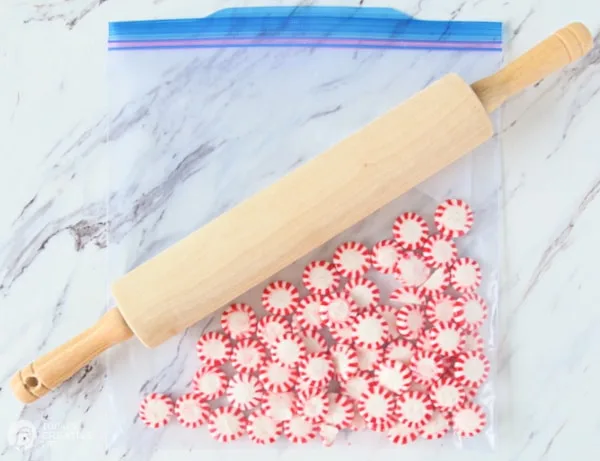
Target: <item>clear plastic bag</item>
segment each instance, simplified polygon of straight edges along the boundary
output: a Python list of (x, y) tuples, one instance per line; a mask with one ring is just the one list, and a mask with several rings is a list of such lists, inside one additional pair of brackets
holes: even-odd
[[(456, 72), (469, 82), (495, 72), (502, 60), (501, 23), (417, 21), (389, 8), (252, 8), (225, 10), (203, 19), (111, 23), (109, 52), (110, 119), (109, 274), (112, 281), (360, 128), (448, 72)], [(285, 279), (301, 287), (301, 271), (310, 259), (329, 259), (339, 242), (353, 239), (369, 245), (390, 236), (395, 216), (407, 210), (423, 214), (433, 230), (433, 212), (438, 202), (451, 197), (464, 198), (475, 210), (475, 227), (457, 242), (461, 256), (471, 256), (481, 264), (484, 279), (479, 292), (489, 304), (490, 316), (482, 330), (493, 373), (477, 397), (489, 417), (485, 432), (469, 441), (447, 436), (438, 442), (421, 440), (409, 447), (392, 446), (381, 433), (345, 431), (328, 453), (341, 455), (350, 445), (383, 448), (399, 453), (450, 450), (456, 445), (488, 450), (495, 446), (494, 403), (494, 376), (497, 341), (495, 334), (500, 264), (500, 146), (497, 137), (268, 280)], [(219, 327), (219, 312), (152, 350), (133, 340), (107, 353), (108, 384), (112, 389), (114, 433), (110, 451), (126, 444), (130, 458), (201, 450), (203, 456), (247, 450), (255, 455), (266, 452), (275, 457), (303, 449), (281, 440), (272, 448), (258, 448), (246, 439), (224, 446), (212, 440), (205, 428), (190, 431), (174, 423), (159, 432), (145, 429), (136, 418), (139, 403), (145, 394), (156, 391), (180, 395), (188, 391), (198, 363), (194, 346), (202, 332)], [(265, 282), (238, 298), (258, 309)], [(388, 278), (379, 277), (384, 301), (392, 287)], [(322, 448), (315, 440), (307, 449)]]

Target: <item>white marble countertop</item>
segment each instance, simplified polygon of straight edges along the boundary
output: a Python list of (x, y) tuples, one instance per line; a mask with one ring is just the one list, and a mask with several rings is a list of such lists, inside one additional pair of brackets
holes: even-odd
[[(204, 15), (216, 9), (257, 3), (238, 1), (189, 2), (182, 0), (138, 0), (125, 3), (114, 0), (58, 0), (49, 2), (11, 1), (0, 6), (0, 314), (0, 458), (4, 460), (139, 459), (126, 447), (114, 447), (108, 441), (113, 431), (110, 413), (111, 393), (105, 384), (107, 370), (102, 360), (96, 361), (50, 397), (25, 408), (14, 399), (7, 383), (14, 371), (93, 323), (107, 306), (107, 242), (105, 196), (107, 183), (106, 170), (106, 22), (116, 20)], [(451, 452), (438, 459), (536, 461), (593, 460), (600, 449), (600, 397), (600, 299), (597, 270), (600, 241), (597, 237), (600, 223), (600, 161), (597, 138), (600, 113), (600, 46), (582, 61), (509, 102), (504, 111), (502, 134), (504, 173), (504, 250), (498, 372), (498, 445), (495, 453)], [(596, 35), (600, 29), (600, 13), (596, 1), (477, 0), (366, 2), (368, 6), (390, 5), (423, 19), (500, 20), (507, 24), (507, 56), (514, 57), (556, 29), (573, 20), (583, 20)], [(19, 452), (3, 436), (17, 420), (30, 420), (39, 430), (33, 449)], [(226, 459), (242, 452), (190, 452), (169, 447), (155, 451), (151, 459)], [(362, 459), (376, 451), (370, 446), (355, 446), (343, 453), (353, 459)], [(266, 452), (265, 457), (295, 459), (307, 453), (290, 450), (283, 453)], [(378, 456), (392, 455), (393, 451), (379, 451)], [(332, 453), (317, 449), (316, 456)]]

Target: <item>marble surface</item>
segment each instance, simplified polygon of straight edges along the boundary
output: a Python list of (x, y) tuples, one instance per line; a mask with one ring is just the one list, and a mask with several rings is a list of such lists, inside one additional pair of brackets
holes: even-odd
[[(122, 421), (115, 417), (116, 392), (131, 362), (121, 363), (113, 354), (90, 365), (50, 397), (26, 408), (15, 402), (7, 382), (16, 369), (93, 323), (107, 307), (107, 281), (199, 223), (189, 219), (190, 208), (183, 206), (164, 217), (163, 206), (187, 190), (175, 187), (195, 171), (214, 168), (216, 164), (202, 161), (217, 144), (200, 145), (194, 155), (155, 189), (152, 175), (139, 174), (139, 188), (121, 192), (124, 200), (106, 200), (109, 184), (130, 181), (110, 166), (111, 145), (145, 148), (135, 124), (145, 117), (143, 100), (137, 112), (120, 97), (138, 83), (122, 79), (107, 98), (106, 22), (113, 20), (204, 15), (220, 7), (252, 4), (238, 1), (196, 3), (173, 1), (58, 0), (42, 3), (10, 1), (0, 6), (0, 162), (0, 310), (0, 458), (5, 460), (142, 459), (234, 458), (243, 453), (243, 448), (190, 450), (188, 445), (164, 444), (141, 433), (115, 442)], [(513, 461), (592, 459), (600, 447), (598, 405), (600, 338), (596, 261), (600, 247), (596, 231), (600, 218), (600, 164), (595, 139), (600, 111), (600, 55), (597, 50), (577, 64), (539, 84), (505, 106), (500, 130), (503, 155), (502, 217), (504, 221), (497, 374), (497, 449), (492, 453), (444, 451), (442, 459)], [(507, 57), (515, 56), (552, 31), (573, 20), (584, 20), (596, 35), (600, 29), (600, 15), (594, 1), (450, 1), (441, 3), (426, 0), (385, 3), (364, 1), (365, 5), (390, 5), (424, 19), (501, 20), (507, 23)], [(3, 437), (18, 420), (29, 420), (39, 432), (32, 449), (19, 452)], [(205, 217), (231, 205), (220, 200), (233, 178), (215, 169), (214, 196), (199, 202)], [(361, 459), (375, 451), (379, 457), (398, 454), (392, 450), (357, 444), (340, 449), (336, 454)], [(292, 459), (314, 453), (309, 450), (264, 451), (264, 457)], [(301, 107), (308, 118), (340, 103), (332, 99), (312, 108), (310, 100)], [(368, 100), (354, 101), (351, 112), (369, 118)], [(292, 149), (283, 171), (302, 159), (302, 152)], [(268, 183), (268, 176), (250, 180), (240, 191)], [(441, 453), (407, 453), (404, 459), (427, 459)], [(184, 379), (172, 368), (164, 376), (175, 385)], [(138, 244), (143, 251), (121, 252), (118, 246)], [(111, 117), (119, 107), (124, 113), (121, 126)], [(115, 206), (132, 202), (137, 193), (142, 199), (137, 207)], [(152, 446), (141, 457), (138, 453), (140, 443)], [(107, 140), (106, 125), (113, 120), (112, 138)], [(322, 133), (312, 133), (319, 142), (328, 142)], [(315, 448), (314, 455), (321, 456), (332, 453)], [(248, 123), (238, 135), (256, 128)], [(110, 207), (111, 224), (107, 224), (107, 202)], [(175, 156), (181, 146), (170, 146)], [(351, 118), (348, 128), (361, 120)], [(190, 340), (185, 334), (174, 342)], [(151, 355), (138, 355), (141, 363)]]

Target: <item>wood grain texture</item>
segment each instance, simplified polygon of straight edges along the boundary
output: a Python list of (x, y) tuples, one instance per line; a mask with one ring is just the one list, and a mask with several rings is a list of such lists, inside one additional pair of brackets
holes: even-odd
[(95, 325), (54, 350), (36, 360), (15, 374), (11, 380), (11, 388), (18, 399), (24, 403), (31, 403), (44, 395), (64, 382), (101, 353), (110, 347), (130, 338), (133, 334), (124, 321), (118, 309), (114, 308), (108, 311)]
[(573, 23), (556, 32), (547, 38), (492, 76), (480, 80), (474, 83), (472, 87), (486, 109), (490, 113), (497, 109), (509, 98), (519, 93), (524, 89), (565, 66), (575, 61), (589, 52), (593, 45), (593, 38), (589, 30), (582, 23)]
[(156, 257), (127, 274), (113, 285), (112, 291), (124, 317), (136, 335), (146, 346), (153, 347), (213, 312), (233, 299), (364, 218), (483, 143), (493, 134), (492, 125), (488, 115), (469, 85), (456, 75), (448, 75), (417, 94), (361, 130), (221, 216)]

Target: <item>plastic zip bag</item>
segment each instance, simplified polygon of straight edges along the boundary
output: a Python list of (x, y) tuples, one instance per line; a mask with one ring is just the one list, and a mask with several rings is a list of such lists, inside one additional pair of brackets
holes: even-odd
[[(502, 61), (501, 23), (417, 21), (395, 10), (383, 8), (278, 7), (227, 9), (204, 18), (110, 23), (109, 58), (110, 113), (109, 278), (117, 278), (354, 132), (448, 72), (455, 72), (470, 82), (494, 72)], [(500, 144), (496, 138), (237, 299), (259, 309), (262, 289), (270, 280), (285, 279), (301, 287), (301, 271), (311, 259), (330, 259), (334, 249), (345, 240), (358, 240), (370, 246), (384, 238), (390, 238), (393, 221), (402, 212), (415, 211), (426, 217), (432, 230), (435, 206), (445, 198), (461, 197), (475, 209), (475, 228), (458, 242), (460, 255), (473, 257), (481, 264), (484, 280), (478, 292), (487, 300), (491, 315), (482, 330), (493, 373), (476, 398), (488, 415), (488, 425), (483, 434), (469, 440), (448, 436), (437, 442), (420, 440), (411, 447), (395, 447), (381, 434), (366, 432), (344, 433), (331, 450), (355, 444), (407, 451), (437, 450), (453, 445), (492, 449), (495, 443), (493, 376), (497, 343), (494, 330), (498, 303), (500, 232), (499, 188), (501, 183)], [(260, 450), (245, 439), (225, 447), (212, 440), (205, 428), (189, 430), (172, 423), (158, 434), (142, 426), (136, 417), (139, 401), (149, 392), (165, 392), (177, 396), (190, 391), (191, 380), (199, 365), (194, 346), (202, 332), (219, 328), (220, 311), (152, 351), (133, 340), (107, 355), (115, 425), (112, 451), (125, 444), (139, 454), (175, 450)], [(378, 278), (384, 301), (394, 285), (384, 278)], [(276, 446), (286, 450), (299, 449), (282, 439)]]

